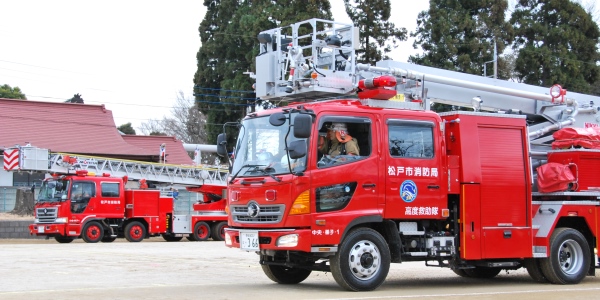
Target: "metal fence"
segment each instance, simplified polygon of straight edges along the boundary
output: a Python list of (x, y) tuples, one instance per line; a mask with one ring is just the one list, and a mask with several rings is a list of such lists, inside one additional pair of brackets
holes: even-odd
[(19, 187), (0, 187), (0, 212), (9, 212), (13, 210), (15, 206), (16, 200), (16, 194)]
[[(193, 210), (193, 204), (203, 199), (203, 195), (199, 193), (195, 193), (186, 191), (179, 191), (179, 194), (176, 200), (174, 200), (174, 214), (192, 214)], [(24, 187), (0, 187), (0, 212), (10, 212), (15, 208), (17, 190)], [(38, 190), (36, 188), (35, 193), (35, 199), (37, 199), (37, 194)]]

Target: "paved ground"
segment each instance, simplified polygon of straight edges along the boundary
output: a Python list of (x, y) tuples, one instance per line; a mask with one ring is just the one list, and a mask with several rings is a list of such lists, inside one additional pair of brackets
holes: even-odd
[(489, 280), (467, 279), (459, 277), (450, 270), (426, 266), (422, 263), (393, 264), (387, 282), (375, 291), (363, 293), (346, 292), (340, 289), (329, 273), (314, 272), (305, 282), (297, 285), (281, 285), (273, 283), (261, 271), (256, 254), (227, 248), (220, 242), (190, 242), (186, 241), (167, 243), (158, 237), (138, 243), (129, 243), (121, 240), (111, 243), (85, 244), (80, 239), (70, 244), (59, 244), (52, 240), (0, 240), (0, 299), (213, 299), (365, 299), (472, 299), (570, 299), (598, 299), (600, 294), (600, 277), (588, 277), (580, 285), (564, 286), (534, 283), (524, 270), (502, 273), (497, 278)]

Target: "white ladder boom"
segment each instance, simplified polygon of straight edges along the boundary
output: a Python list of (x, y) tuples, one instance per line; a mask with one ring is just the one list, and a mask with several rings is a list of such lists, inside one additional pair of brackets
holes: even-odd
[(227, 166), (190, 166), (155, 163), (74, 154), (54, 152), (50, 152), (46, 149), (24, 146), (24, 147), (5, 149), (4, 154), (4, 169), (8, 171), (27, 171), (66, 174), (73, 174), (78, 170), (86, 170), (100, 174), (107, 173), (114, 177), (121, 177), (126, 176), (131, 180), (137, 180), (144, 179), (151, 182), (189, 186), (201, 186), (205, 184), (220, 186), (226, 186), (227, 182), (228, 170)]

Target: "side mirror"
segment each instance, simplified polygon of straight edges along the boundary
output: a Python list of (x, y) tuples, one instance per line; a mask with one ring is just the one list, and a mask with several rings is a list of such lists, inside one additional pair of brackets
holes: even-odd
[(276, 126), (277, 127), (282, 125), (286, 122), (287, 118), (285, 114), (280, 112), (272, 114), (269, 118), (269, 122), (272, 126)]
[(222, 133), (218, 135), (217, 140), (217, 155), (221, 157), (227, 157), (227, 151), (226, 147), (227, 143), (227, 138), (225, 133)]
[(307, 153), (307, 145), (306, 140), (298, 140), (291, 142), (288, 146), (288, 154), (291, 160), (292, 159), (296, 159), (304, 157)]
[(311, 115), (305, 114), (300, 114), (295, 117), (294, 122), (294, 126), (293, 130), (294, 136), (295, 137), (300, 139), (309, 138), (311, 133), (312, 117)]

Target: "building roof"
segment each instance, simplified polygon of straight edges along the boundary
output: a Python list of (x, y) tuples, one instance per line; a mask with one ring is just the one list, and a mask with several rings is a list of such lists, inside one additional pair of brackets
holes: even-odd
[[(8, 148), (17, 145), (24, 145), (28, 143), (39, 148), (46, 148), (54, 152), (62, 152), (145, 161), (158, 161), (159, 154), (158, 150), (146, 148), (126, 142), (116, 128), (112, 113), (102, 105), (95, 105), (68, 103), (60, 103), (24, 100), (4, 99), (0, 97), (0, 149)], [(170, 147), (175, 150), (175, 143)], [(183, 146), (179, 146), (183, 152)]]
[(127, 143), (153, 152), (158, 156), (160, 152), (160, 147), (163, 143), (165, 144), (166, 162), (167, 164), (188, 165), (192, 165), (193, 161), (183, 146), (183, 142), (172, 136), (150, 136), (128, 135), (123, 135), (122, 137)]

